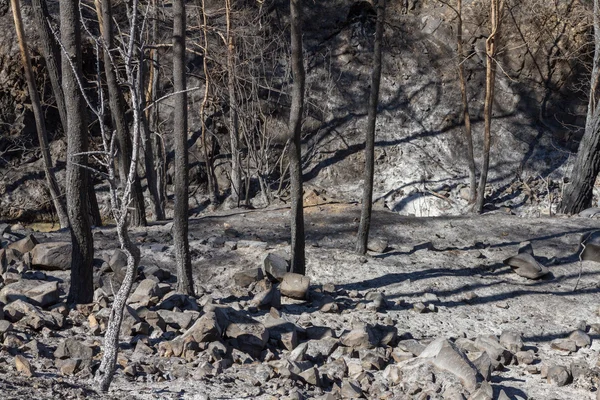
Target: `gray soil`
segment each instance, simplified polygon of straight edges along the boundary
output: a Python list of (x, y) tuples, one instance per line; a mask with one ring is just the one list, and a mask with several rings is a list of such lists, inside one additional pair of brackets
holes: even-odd
[[(283, 302), (281, 312), (284, 317), (302, 326), (329, 326), (339, 334), (361, 322), (376, 324), (390, 318), (401, 336), (414, 338), (423, 343), (439, 338), (475, 338), (482, 335), (500, 335), (502, 331), (511, 330), (522, 334), (525, 350), (532, 349), (536, 355), (535, 368), (519, 365), (508, 365), (492, 374), (491, 382), (495, 396), (503, 389), (509, 398), (550, 399), (596, 399), (598, 349), (598, 306), (600, 298), (597, 265), (592, 261), (579, 262), (578, 247), (581, 235), (597, 228), (597, 220), (574, 217), (523, 218), (498, 212), (480, 216), (420, 218), (402, 216), (388, 211), (375, 211), (371, 236), (385, 238), (390, 242), (386, 252), (359, 256), (353, 252), (360, 208), (357, 204), (318, 204), (305, 208), (307, 223), (307, 272), (313, 289), (327, 283), (335, 284), (337, 290), (357, 291), (356, 301), (346, 304), (341, 314), (324, 314), (310, 302)], [(287, 207), (221, 212), (190, 220), (190, 235), (195, 277), (199, 289), (222, 303), (240, 300), (240, 291), (233, 283), (233, 273), (252, 267), (259, 267), (266, 252), (286, 252), (289, 233)], [(108, 397), (145, 399), (206, 398), (281, 398), (287, 389), (268, 382), (256, 387), (245, 379), (242, 365), (214, 377), (197, 380), (188, 377), (158, 382), (128, 379), (119, 369)], [(5, 366), (0, 371), (0, 392), (6, 398), (70, 398), (103, 397), (93, 391), (91, 378), (74, 379), (51, 373), (39, 373), (33, 378), (21, 378), (12, 367)], [(174, 270), (168, 224), (132, 230), (142, 249), (142, 265), (156, 265)], [(537, 260), (550, 268), (551, 275), (535, 281), (517, 276), (501, 261), (515, 254), (521, 241), (531, 241)], [(584, 362), (589, 372), (562, 388), (550, 383), (538, 373), (553, 364), (569, 367), (575, 361)], [(552, 340), (565, 338), (577, 328), (587, 330), (592, 339), (592, 346), (569, 353), (550, 348)], [(94, 237), (98, 256), (111, 253), (117, 246), (114, 228), (96, 228)], [(388, 308), (377, 312), (364, 307), (362, 295), (374, 290), (384, 292)], [(437, 312), (416, 313), (412, 306), (420, 302), (435, 305)], [(65, 239), (66, 233), (37, 234), (43, 242)], [(300, 384), (295, 389), (309, 398), (323, 392)], [(267, 241), (267, 248), (245, 247), (240, 240)], [(56, 332), (57, 338), (38, 338), (52, 346), (66, 333)], [(155, 241), (169, 246), (166, 251), (156, 251)], [(60, 272), (58, 277), (68, 286), (68, 272)], [(259, 310), (253, 317), (261, 321), (267, 315)], [(228, 244), (236, 241), (240, 244), (235, 250)], [(7, 362), (11, 358), (3, 352), (2, 356)]]

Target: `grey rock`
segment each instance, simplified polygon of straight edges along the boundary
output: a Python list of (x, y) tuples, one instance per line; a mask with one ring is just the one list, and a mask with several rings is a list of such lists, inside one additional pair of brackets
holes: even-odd
[(306, 354), (307, 358), (311, 361), (317, 363), (323, 362), (325, 360), (337, 349), (340, 344), (338, 339), (332, 337), (329, 337), (318, 340), (308, 340), (308, 348)]
[(535, 360), (535, 355), (533, 351), (532, 350), (528, 350), (526, 351), (520, 351), (515, 354), (516, 359), (518, 364), (521, 365), (532, 365)]
[(533, 256), (534, 254), (532, 245), (530, 241), (527, 241), (519, 243), (518, 254), (529, 254)]
[(366, 325), (356, 328), (349, 332), (348, 332), (341, 337), (341, 344), (347, 347), (358, 348), (372, 348), (376, 347), (378, 343), (378, 339), (373, 329), (370, 325)]
[(216, 313), (213, 311), (209, 311), (196, 320), (196, 322), (181, 336), (185, 339), (189, 337), (193, 338), (197, 342), (211, 342), (220, 340), (224, 328), (219, 322)]
[(370, 238), (368, 241), (367, 245), (367, 249), (374, 252), (380, 253), (384, 253), (385, 251), (388, 247), (388, 240), (384, 238)]
[(247, 287), (251, 284), (258, 281), (262, 280), (264, 276), (261, 268), (252, 268), (235, 273), (233, 278), (236, 285), (242, 287)]
[(57, 303), (59, 299), (58, 281), (45, 281), (24, 279), (8, 285), (0, 290), (0, 301), (7, 303), (19, 299), (41, 307), (45, 307)]
[(473, 364), (477, 369), (483, 378), (488, 382), (491, 377), (491, 375), (494, 368), (494, 364), (491, 359), (487, 352), (483, 351), (481, 355), (472, 361)]
[(231, 313), (228, 316), (230, 322), (225, 331), (225, 335), (230, 341), (234, 347), (248, 354), (253, 357), (259, 357), (261, 352), (265, 347), (269, 339), (269, 332), (264, 325), (257, 321), (240, 313), (235, 314)]
[(537, 261), (534, 256), (528, 253), (521, 253), (514, 256), (510, 257), (504, 260), (505, 264), (510, 266), (514, 272), (523, 277), (530, 279), (538, 279), (545, 275), (549, 273), (549, 269)]
[(568, 339), (556, 339), (551, 342), (551, 347), (556, 350), (564, 351), (569, 352), (576, 352), (577, 350), (577, 346), (575, 342), (575, 341)]
[(287, 358), (290, 361), (294, 362), (298, 362), (305, 361), (304, 357), (308, 349), (308, 342), (307, 344), (306, 342), (299, 345), (292, 351), (290, 353)]
[(566, 367), (562, 366), (553, 366), (548, 369), (547, 378), (548, 382), (557, 386), (564, 386), (571, 382), (571, 375), (569, 371)]
[(31, 251), (31, 262), (32, 268), (47, 270), (69, 270), (71, 266), (71, 250), (72, 246), (70, 242), (51, 242), (47, 243), (41, 243), (35, 246)]
[(426, 346), (420, 344), (417, 340), (413, 339), (405, 339), (407, 340), (402, 340), (398, 342), (398, 347), (404, 351), (411, 353), (415, 356), (419, 356), (425, 348)]
[(286, 349), (292, 351), (298, 344), (298, 339), (297, 326), (294, 324), (282, 318), (275, 318), (268, 316), (264, 322), (265, 327), (268, 329), (270, 338), (275, 340)]
[(290, 271), (290, 266), (288, 260), (276, 253), (270, 253), (265, 256), (263, 262), (263, 266), (265, 275), (275, 282), (282, 282), (284, 275)]
[(54, 357), (61, 359), (68, 359), (66, 358), (85, 360), (90, 360), (93, 356), (93, 350), (88, 346), (84, 344), (73, 338), (67, 338), (59, 344), (57, 348), (54, 353)]
[(26, 237), (22, 239), (12, 243), (8, 247), (7, 249), (16, 250), (22, 254), (24, 254), (32, 250), (39, 242), (32, 233)]
[(380, 292), (376, 291), (373, 291), (366, 294), (365, 299), (369, 301), (373, 302), (374, 309), (379, 310), (385, 309), (387, 306), (386, 300), (384, 295)]
[(487, 352), (494, 364), (494, 368), (498, 368), (500, 364), (505, 365), (509, 365), (512, 360), (512, 353), (499, 344), (496, 337), (492, 336), (480, 336), (476, 338), (474, 345), (480, 350)]
[(151, 279), (143, 279), (139, 284), (129, 298), (127, 303), (138, 303), (143, 306), (148, 306), (151, 302), (154, 297), (157, 303), (158, 301), (158, 283)]
[(512, 331), (503, 331), (500, 336), (499, 340), (500, 344), (511, 352), (515, 353), (521, 350), (523, 346), (523, 341), (520, 333)]
[(309, 286), (310, 286), (310, 278), (299, 274), (287, 272), (284, 276), (280, 286), (280, 290), (282, 295), (292, 298), (302, 300), (307, 298)]
[(600, 216), (600, 208), (596, 207), (592, 207), (585, 209), (578, 214), (580, 217), (589, 218), (593, 218), (599, 216)]
[(477, 389), (468, 399), (469, 400), (492, 400), (494, 399), (493, 394), (493, 389), (490, 384), (486, 381), (485, 381), (481, 383), (481, 384)]
[(438, 338), (428, 345), (419, 356), (419, 358), (425, 358), (437, 368), (454, 374), (469, 391), (474, 391), (481, 380), (481, 378), (477, 370), (464, 354), (459, 351), (456, 347), (446, 339), (442, 338)]
[(575, 360), (571, 362), (569, 370), (573, 379), (576, 379), (584, 377), (588, 375), (591, 371), (590, 367), (589, 367), (587, 362), (583, 360)]
[(316, 386), (321, 386), (321, 379), (319, 369), (314, 366), (300, 373), (299, 376), (302, 380), (303, 381), (311, 385)]
[(119, 275), (123, 275), (124, 276), (127, 265), (127, 256), (121, 249), (116, 249), (110, 259), (109, 264), (110, 267), (113, 272)]
[(585, 347), (589, 347), (591, 344), (591, 339), (589, 335), (581, 330), (576, 330), (569, 335), (569, 339), (575, 342), (575, 344), (578, 348)]
[(158, 315), (164, 320), (166, 324), (176, 329), (187, 330), (199, 316), (201, 314), (198, 312), (190, 311), (182, 312), (167, 310), (157, 310)]
[(341, 394), (343, 398), (348, 399), (363, 398), (363, 392), (361, 388), (359, 383), (355, 381), (343, 380), (341, 388)]

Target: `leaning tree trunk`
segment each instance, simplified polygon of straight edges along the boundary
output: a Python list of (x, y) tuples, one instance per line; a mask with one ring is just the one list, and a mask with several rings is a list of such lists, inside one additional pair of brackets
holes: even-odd
[(500, 29), (504, 0), (491, 0), (491, 5), (490, 20), (491, 32), (486, 41), (486, 90), (484, 104), (484, 144), (481, 171), (476, 203), (476, 211), (482, 214), (485, 201), (485, 188), (487, 180), (490, 158), (491, 134), (491, 127), (494, 97), (494, 91), (496, 71), (496, 62), (497, 44), (500, 35), (499, 31)]
[(468, 165), (469, 175), (469, 203), (475, 203), (477, 194), (476, 171), (471, 124), (464, 69), (464, 63), (465, 59), (463, 45), (463, 32), (462, 9), (462, 0), (457, 0), (457, 41), (458, 63), (458, 71), (463, 111), (464, 132), (467, 148), (467, 152), (466, 156)]
[(304, 102), (305, 80), (305, 72), (303, 62), (302, 39), (302, 17), (301, 0), (290, 0), (291, 53), (291, 65), (293, 77), (292, 99), (288, 131), (290, 145), (289, 150), (290, 175), (291, 215), (290, 227), (291, 231), (291, 271), (304, 275), (306, 271), (304, 222), (303, 207), (303, 190), (301, 156), (301, 130)]
[(25, 71), (25, 75), (32, 104), (40, 147), (44, 164), (44, 170), (50, 195), (59, 219), (60, 228), (65, 228), (69, 226), (69, 220), (61, 194), (54, 173), (48, 142), (47, 134), (43, 112), (32, 69), (31, 62), (27, 47), (25, 33), (23, 27), (21, 12), (21, 8), (19, 0), (11, 0), (11, 4), (19, 45), (23, 66)]
[(227, 62), (229, 105), (229, 114), (230, 145), (231, 151), (231, 201), (237, 207), (239, 207), (242, 187), (242, 175), (240, 147), (239, 120), (235, 89), (235, 47), (233, 35), (231, 31), (231, 0), (226, 0), (226, 22), (227, 26), (226, 30), (227, 36)]
[(375, 129), (379, 97), (379, 93), (382, 63), (382, 44), (384, 27), (385, 11), (385, 0), (377, 0), (377, 15), (376, 30), (374, 46), (373, 68), (371, 76), (371, 87), (369, 101), (365, 153), (365, 169), (361, 216), (357, 239), (357, 252), (360, 254), (365, 254), (367, 250), (372, 210), (372, 202), (374, 178), (374, 159)]
[(62, 79), (67, 115), (67, 166), (66, 193), (72, 243), (71, 272), (71, 283), (68, 298), (70, 302), (79, 303), (90, 303), (93, 299), (93, 240), (89, 218), (88, 201), (88, 174), (87, 169), (88, 157), (86, 153), (88, 149), (87, 125), (85, 121), (84, 100), (77, 81), (81, 71), (81, 39), (78, 0), (61, 0), (60, 5), (60, 16), (61, 40), (65, 53), (62, 58)]
[(175, 153), (174, 194), (175, 194), (173, 234), (178, 284), (176, 289), (182, 293), (194, 295), (188, 237), (188, 184), (187, 111), (187, 100), (185, 66), (185, 31), (186, 23), (185, 2), (181, 0), (173, 0), (173, 47), (174, 125), (173, 129)]
[[(111, 54), (114, 44), (112, 5), (111, 0), (101, 0), (101, 9), (97, 10), (99, 18), (102, 24), (101, 31), (103, 38), (103, 45), (104, 69), (107, 83), (110, 111), (112, 119), (113, 128), (116, 132), (117, 144), (119, 150), (117, 154), (117, 159), (119, 167), (119, 175), (122, 185), (125, 185), (128, 175), (129, 167), (131, 163), (132, 149), (131, 139), (125, 116), (125, 102), (117, 79), (115, 54)], [(146, 226), (145, 206), (142, 188), (140, 180), (136, 173), (133, 189), (131, 221), (131, 226)], [(96, 5), (98, 8), (98, 1)]]
[(61, 74), (59, 69), (60, 59), (60, 50), (50, 27), (49, 22), (50, 15), (47, 6), (46, 0), (32, 0), (33, 21), (36, 27), (40, 40), (40, 44), (41, 52), (45, 62), (60, 118), (64, 130), (66, 130), (67, 120), (65, 102), (61, 85)]
[(595, 46), (589, 96), (588, 108), (584, 135), (580, 143), (576, 159), (571, 174), (571, 182), (565, 186), (564, 194), (559, 209), (562, 213), (571, 214), (578, 213), (591, 205), (594, 184), (600, 171), (600, 95), (599, 91), (600, 79), (600, 0), (594, 0), (594, 40)]

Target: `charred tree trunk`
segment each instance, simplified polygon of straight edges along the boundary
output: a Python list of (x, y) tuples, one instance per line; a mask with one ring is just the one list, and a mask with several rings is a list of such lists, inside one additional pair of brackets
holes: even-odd
[(477, 193), (476, 173), (471, 124), (464, 69), (464, 62), (465, 58), (463, 46), (462, 0), (457, 0), (457, 41), (458, 63), (458, 71), (463, 111), (463, 117), (465, 140), (467, 147), (467, 152), (466, 156), (468, 165), (469, 175), (469, 203), (473, 203), (476, 201)]
[(60, 14), (61, 40), (65, 53), (62, 58), (62, 82), (67, 114), (67, 172), (66, 185), (67, 207), (69, 217), (72, 242), (71, 275), (71, 283), (68, 297), (70, 302), (77, 303), (90, 303), (93, 299), (93, 271), (92, 267), (93, 253), (93, 241), (89, 217), (89, 187), (88, 172), (86, 168), (88, 161), (88, 145), (87, 126), (85, 122), (84, 100), (77, 81), (81, 73), (81, 38), (78, 0), (62, 0), (60, 4)]
[(230, 145), (231, 149), (231, 202), (238, 208), (241, 196), (242, 174), (241, 162), (238, 107), (236, 102), (235, 83), (235, 47), (233, 35), (231, 31), (231, 0), (226, 0), (227, 45), (228, 49), (227, 54), (228, 83), (229, 105), (230, 106), (229, 115)]
[(61, 58), (59, 46), (56, 42), (48, 22), (50, 15), (47, 6), (46, 0), (32, 0), (32, 5), (33, 17), (40, 40), (42, 55), (45, 61), (48, 74), (54, 95), (62, 126), (66, 132), (67, 120), (66, 109), (64, 97), (61, 85), (61, 73), (59, 67)]
[(594, 0), (594, 41), (595, 47), (590, 86), (588, 108), (584, 135), (580, 143), (576, 159), (571, 174), (571, 182), (565, 186), (564, 195), (559, 210), (567, 214), (575, 214), (590, 206), (593, 196), (593, 188), (600, 169), (600, 95), (599, 91), (600, 81), (600, 0)]
[(490, 23), (491, 32), (486, 41), (486, 90), (484, 104), (484, 143), (481, 172), (476, 204), (476, 211), (482, 214), (485, 201), (485, 189), (488, 174), (490, 158), (491, 134), (491, 127), (494, 97), (494, 93), (496, 70), (496, 63), (497, 43), (500, 37), (500, 26), (501, 24), (504, 0), (491, 0)]
[[(110, 54), (114, 44), (112, 5), (111, 0), (101, 0), (100, 20), (102, 24), (101, 30), (104, 44), (103, 54), (104, 60), (104, 68), (108, 90), (110, 111), (113, 128), (117, 134), (117, 145), (119, 150), (117, 156), (119, 175), (122, 185), (124, 185), (128, 176), (129, 167), (131, 163), (132, 146), (131, 139), (125, 116), (125, 102), (117, 79), (115, 55)], [(138, 176), (136, 175), (133, 189), (131, 221), (131, 226), (146, 226), (145, 206), (141, 184)]]
[(48, 142), (47, 134), (43, 112), (33, 73), (30, 59), (27, 47), (25, 33), (23, 27), (21, 12), (21, 8), (19, 0), (11, 0), (11, 5), (18, 39), (22, 62), (30, 96), (35, 119), (37, 132), (44, 165), (44, 170), (50, 195), (59, 219), (59, 223), (62, 229), (69, 226), (69, 222), (68, 217), (60, 190), (55, 177)]
[(187, 100), (185, 66), (185, 31), (186, 23), (185, 2), (181, 0), (173, 0), (173, 67), (174, 97), (174, 126), (173, 130), (175, 147), (175, 156), (174, 191), (175, 197), (173, 234), (178, 282), (177, 290), (182, 293), (194, 295), (188, 237), (188, 174), (187, 121)]
[(290, 176), (291, 216), (290, 226), (291, 232), (291, 271), (300, 274), (304, 275), (306, 271), (304, 222), (303, 207), (303, 190), (301, 156), (301, 131), (304, 102), (305, 80), (305, 72), (303, 63), (302, 20), (301, 0), (290, 0), (291, 53), (291, 65), (293, 77), (292, 99), (288, 131), (290, 144), (289, 149)]
[(357, 252), (360, 254), (365, 254), (367, 250), (372, 210), (372, 203), (374, 176), (374, 159), (375, 129), (379, 97), (379, 93), (382, 63), (382, 45), (385, 15), (385, 0), (377, 0), (377, 15), (376, 30), (374, 46), (373, 68), (371, 76), (371, 86), (368, 109), (368, 114), (365, 151), (365, 170), (361, 216), (357, 239)]

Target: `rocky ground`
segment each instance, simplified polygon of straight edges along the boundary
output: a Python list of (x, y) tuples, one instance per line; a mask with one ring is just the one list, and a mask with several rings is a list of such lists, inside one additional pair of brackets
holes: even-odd
[[(69, 283), (68, 232), (41, 233), (19, 226), (4, 226), (0, 326), (0, 392), (5, 399), (37, 398), (228, 399), (236, 398), (287, 399), (309, 398), (436, 399), (596, 399), (600, 377), (598, 358), (600, 323), (597, 263), (589, 260), (579, 262), (581, 235), (594, 230), (598, 220), (583, 217), (521, 218), (500, 211), (481, 216), (422, 218), (407, 217), (381, 210), (375, 212), (370, 255), (360, 257), (353, 250), (360, 209), (356, 204), (329, 203), (312, 200), (306, 208), (308, 277), (286, 274), (286, 247), (289, 237), (286, 207), (220, 212), (190, 220), (190, 241), (198, 297), (192, 298), (175, 293), (174, 260), (169, 222), (131, 231), (143, 254), (136, 286), (130, 298), (122, 331), (117, 373), (108, 396), (95, 392), (92, 378), (102, 354), (102, 341), (113, 293), (123, 273), (124, 261), (118, 249), (114, 227), (94, 228), (96, 254), (94, 303), (70, 308), (65, 303)], [(538, 262), (550, 270), (537, 281), (520, 276), (502, 262), (517, 255), (523, 241), (529, 241)]]

